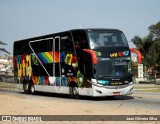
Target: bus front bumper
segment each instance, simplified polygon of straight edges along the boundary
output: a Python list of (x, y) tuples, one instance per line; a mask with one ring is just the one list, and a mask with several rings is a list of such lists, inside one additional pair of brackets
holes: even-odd
[(107, 86), (109, 87), (105, 87), (94, 85), (92, 85), (93, 91), (93, 96), (97, 97), (100, 96), (112, 96), (127, 95), (131, 95), (133, 92), (133, 87), (134, 89), (133, 85), (134, 84), (130, 85), (126, 85), (122, 87), (123, 86), (117, 86), (111, 87)]

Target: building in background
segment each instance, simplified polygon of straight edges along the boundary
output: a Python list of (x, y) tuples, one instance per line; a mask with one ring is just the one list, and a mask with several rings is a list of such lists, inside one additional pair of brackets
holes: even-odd
[(12, 62), (12, 56), (4, 55), (2, 56), (0, 56), (0, 81), (5, 82), (13, 82), (13, 62), (12, 64), (13, 60)]

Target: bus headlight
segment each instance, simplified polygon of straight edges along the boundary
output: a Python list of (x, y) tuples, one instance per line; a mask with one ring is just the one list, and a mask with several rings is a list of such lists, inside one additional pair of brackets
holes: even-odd
[(98, 84), (104, 85), (108, 85), (109, 83), (109, 81), (103, 80), (98, 80)]
[(133, 82), (130, 82), (128, 85), (131, 86), (129, 85), (133, 85)]

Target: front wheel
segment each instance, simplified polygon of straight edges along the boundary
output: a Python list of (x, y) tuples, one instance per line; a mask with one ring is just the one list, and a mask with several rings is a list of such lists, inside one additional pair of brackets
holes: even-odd
[(79, 98), (79, 94), (78, 87), (70, 87), (71, 93), (71, 97), (74, 98)]
[(31, 83), (31, 94), (34, 95), (36, 94), (35, 88), (33, 83), (32, 85)]

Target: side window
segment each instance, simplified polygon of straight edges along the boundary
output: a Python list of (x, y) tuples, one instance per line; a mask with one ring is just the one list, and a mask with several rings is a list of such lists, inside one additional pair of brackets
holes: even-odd
[(31, 46), (35, 53), (45, 52), (50, 51), (52, 51), (53, 43), (53, 39), (43, 39), (45, 40), (35, 41), (34, 43), (34, 41), (30, 43)]
[(61, 35), (60, 48), (60, 50), (64, 51), (68, 50), (66, 51), (74, 51), (74, 49), (73, 42), (69, 33), (66, 33), (66, 36), (65, 33), (62, 37)]
[(28, 41), (22, 41), (18, 42), (15, 42), (14, 45), (14, 52), (13, 50), (14, 54), (15, 55), (26, 54), (30, 54), (31, 52), (31, 50), (28, 44), (30, 42)]
[(87, 38), (85, 32), (81, 31), (75, 31), (73, 32), (72, 32), (74, 40), (75, 48), (78, 49), (84, 49), (90, 47), (88, 45)]
[(47, 75), (53, 76), (53, 70), (52, 57), (51, 52), (53, 48), (53, 38), (46, 38), (46, 39), (34, 41), (30, 42), (30, 45), (34, 52), (32, 55), (32, 71), (33, 75), (40, 76), (49, 76)]

